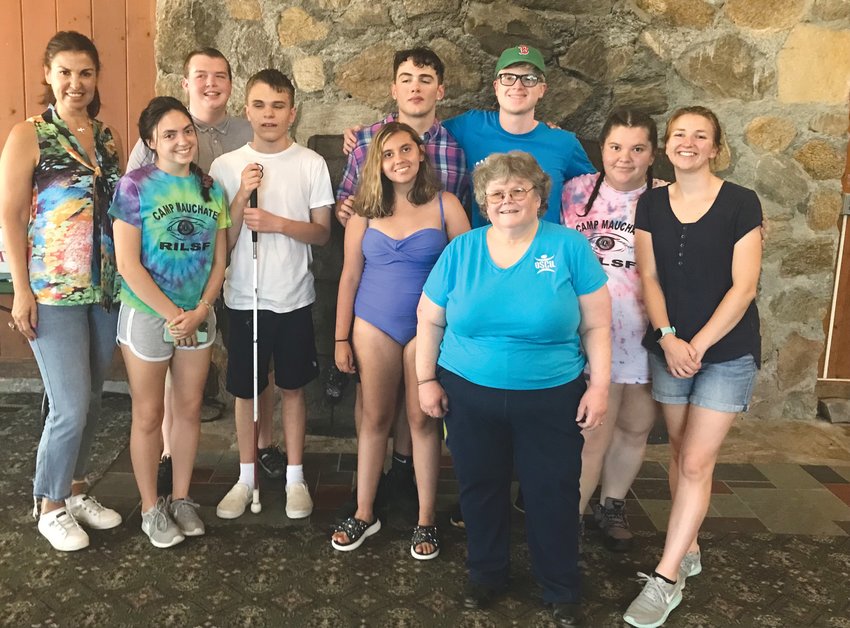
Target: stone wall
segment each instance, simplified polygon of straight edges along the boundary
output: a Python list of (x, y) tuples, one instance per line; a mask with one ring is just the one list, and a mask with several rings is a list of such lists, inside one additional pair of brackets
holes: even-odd
[[(261, 67), (275, 66), (295, 78), (299, 113), (295, 137), (304, 144), (312, 137), (338, 134), (348, 125), (372, 121), (393, 108), (389, 95), (392, 51), (417, 44), (431, 45), (447, 63), (447, 94), (438, 115), (444, 118), (470, 107), (494, 107), (490, 75), (499, 51), (523, 41), (542, 48), (549, 67), (549, 90), (539, 109), (540, 116), (593, 139), (611, 106), (633, 104), (656, 116), (660, 124), (677, 105), (704, 104), (716, 111), (725, 127), (727, 142), (718, 164), (721, 176), (759, 191), (768, 224), (759, 301), (764, 333), (764, 365), (758, 381), (752, 417), (807, 419), (814, 418), (816, 369), (823, 343), (823, 320), (830, 300), (841, 196), (839, 186), (847, 128), (847, 90), (850, 73), (850, 2), (839, 0), (406, 0), (390, 3), (367, 0), (158, 0), (156, 44), (159, 92), (178, 95), (182, 57), (189, 50), (200, 45), (216, 46), (232, 60), (235, 75), (233, 109), (239, 111), (245, 79)], [(316, 318), (325, 365), (330, 354), (336, 279), (341, 259), (339, 232), (318, 255), (316, 272), (321, 286)], [(313, 143), (325, 154), (337, 153), (336, 140), (316, 138)], [(319, 421), (334, 419), (330, 407), (313, 407)]]

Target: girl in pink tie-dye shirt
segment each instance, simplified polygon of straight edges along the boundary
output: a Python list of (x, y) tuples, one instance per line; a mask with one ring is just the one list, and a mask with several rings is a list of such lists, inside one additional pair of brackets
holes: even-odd
[(591, 495), (601, 480), (600, 503), (593, 508), (594, 518), (602, 533), (606, 546), (613, 551), (627, 551), (634, 541), (625, 514), (625, 498), (642, 462), (647, 438), (657, 414), (656, 406), (650, 395), (650, 378), (647, 351), (640, 345), (647, 325), (634, 253), (634, 220), (637, 201), (649, 185), (657, 186), (666, 184), (652, 178), (652, 166), (657, 144), (657, 127), (650, 117), (630, 109), (617, 109), (610, 114), (601, 132), (602, 172), (575, 177), (565, 184), (562, 195), (563, 223), (587, 236), (609, 278), (608, 285), (612, 301), (612, 378), (609, 395), (608, 419), (599, 429), (585, 432), (582, 467), (580, 513), (585, 511)]

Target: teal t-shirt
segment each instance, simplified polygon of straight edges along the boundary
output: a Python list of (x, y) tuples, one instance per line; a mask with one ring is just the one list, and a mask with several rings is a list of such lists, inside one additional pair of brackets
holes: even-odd
[[(169, 174), (150, 164), (124, 175), (118, 183), (109, 213), (113, 218), (121, 220), (141, 230), (141, 262), (157, 285), (172, 302), (184, 309), (192, 309), (196, 307), (209, 278), (214, 255), (217, 231), (231, 225), (227, 203), (220, 187), (215, 182), (210, 190), (210, 201), (204, 200), (196, 175), (181, 177)], [(123, 279), (120, 300), (130, 307), (158, 316), (156, 312), (135, 295)]]
[(574, 230), (541, 220), (536, 234), (526, 253), (509, 268), (500, 268), (492, 261), (485, 239), (489, 226), (472, 230), (453, 239), (444, 251), (426, 281), (423, 292), (432, 302), (446, 309), (446, 326), (438, 361), (439, 365), (477, 385), (510, 390), (535, 390), (555, 387), (573, 380), (582, 372), (585, 362), (579, 337), (580, 314), (578, 297), (595, 291), (606, 283), (607, 277), (585, 237)]
[[(443, 126), (449, 130), (465, 153), (468, 171), (472, 172), (485, 158), (494, 153), (502, 153), (518, 150), (530, 153), (552, 180), (547, 209), (543, 219), (556, 224), (561, 223), (561, 193), (564, 182), (576, 176), (596, 172), (581, 144), (573, 133), (560, 129), (553, 129), (540, 121), (531, 132), (520, 134), (509, 133), (501, 127), (498, 111), (469, 110), (463, 114), (442, 122)], [(481, 215), (477, 202), (473, 199), (471, 213), (471, 225), (478, 228), (487, 222)]]

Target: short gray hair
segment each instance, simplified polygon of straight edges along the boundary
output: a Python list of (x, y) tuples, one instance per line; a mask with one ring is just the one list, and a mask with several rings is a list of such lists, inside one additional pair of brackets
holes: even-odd
[(546, 213), (551, 185), (551, 178), (543, 171), (534, 157), (528, 153), (520, 151), (511, 151), (507, 153), (494, 153), (490, 155), (476, 167), (473, 173), (473, 183), (475, 199), (484, 218), (488, 220), (487, 211), (486, 188), (493, 181), (505, 181), (511, 178), (521, 178), (529, 181), (540, 198), (541, 203), (538, 209), (538, 218)]

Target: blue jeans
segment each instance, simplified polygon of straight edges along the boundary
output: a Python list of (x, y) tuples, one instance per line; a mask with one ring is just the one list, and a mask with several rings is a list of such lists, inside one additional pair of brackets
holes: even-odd
[(42, 377), (50, 408), (44, 427), (37, 452), (33, 495), (37, 498), (46, 498), (52, 501), (62, 501), (70, 495), (72, 479), (83, 479), (86, 473), (90, 449), (101, 410), (102, 387), (114, 354), (118, 311), (117, 305), (109, 314), (99, 305), (58, 306), (38, 304), (37, 338), (30, 343)]

